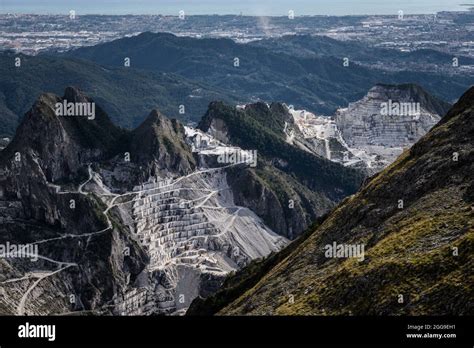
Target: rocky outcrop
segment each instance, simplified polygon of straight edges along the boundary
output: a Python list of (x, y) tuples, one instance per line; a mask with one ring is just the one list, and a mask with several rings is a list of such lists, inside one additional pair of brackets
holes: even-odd
[(184, 127), (178, 121), (169, 119), (165, 117), (157, 110), (153, 110), (145, 121), (137, 128), (132, 133), (130, 137), (130, 144), (131, 154), (134, 162), (144, 165), (152, 163), (153, 168), (150, 172), (150, 176), (167, 176), (172, 173), (187, 174), (194, 170), (196, 164), (189, 147), (185, 141)]
[[(122, 131), (113, 125), (108, 117), (99, 106), (96, 106), (93, 100), (85, 96), (76, 88), (70, 87), (65, 90), (65, 95), (61, 98), (52, 94), (44, 94), (39, 97), (30, 111), (28, 111), (19, 127), (15, 136), (11, 143), (2, 153), (3, 158), (12, 157), (16, 154), (25, 155), (29, 152), (34, 154), (47, 179), (53, 182), (61, 179), (68, 180), (73, 180), (74, 176), (85, 163), (102, 159), (112, 150), (122, 135)], [(93, 106), (94, 112), (93, 119), (85, 115), (56, 115), (56, 104), (76, 104)]]

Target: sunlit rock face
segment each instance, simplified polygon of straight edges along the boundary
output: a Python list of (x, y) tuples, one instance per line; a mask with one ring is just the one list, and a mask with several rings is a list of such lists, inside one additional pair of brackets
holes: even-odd
[(360, 100), (338, 110), (333, 117), (317, 116), (304, 110), (289, 110), (293, 118), (285, 127), (288, 142), (333, 161), (349, 166), (358, 167), (365, 170), (370, 174), (380, 170), (394, 161), (404, 150), (412, 145), (424, 135), (439, 121), (446, 111), (449, 105), (431, 96), (416, 85), (376, 85)]
[(351, 104), (346, 109), (339, 109), (335, 116), (335, 121), (345, 140), (349, 146), (364, 146), (369, 145), (392, 146), (397, 147), (411, 145), (424, 135), (440, 120), (441, 116), (431, 106), (420, 99), (417, 93), (409, 89), (396, 86), (377, 85), (371, 89), (363, 99)]

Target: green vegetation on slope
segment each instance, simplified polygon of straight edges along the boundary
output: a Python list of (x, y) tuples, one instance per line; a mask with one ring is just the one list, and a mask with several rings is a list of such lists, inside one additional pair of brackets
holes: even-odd
[(275, 167), (288, 174), (293, 175), (304, 185), (314, 191), (324, 192), (331, 200), (339, 200), (356, 191), (363, 179), (363, 175), (358, 171), (310, 154), (289, 144), (285, 140), (283, 132), (285, 117), (289, 116), (280, 104), (272, 104), (269, 108), (263, 103), (258, 103), (241, 110), (228, 106), (221, 102), (216, 102), (211, 104), (208, 111), (198, 126), (206, 132), (214, 119), (224, 121), (232, 143), (245, 149), (254, 149), (258, 150), (258, 155), (270, 161)]
[[(170, 73), (155, 73), (122, 67), (112, 68), (105, 68), (93, 63), (73, 58), (64, 58), (45, 56), (35, 56), (15, 55), (9, 52), (1, 52), (0, 57), (0, 136), (5, 135), (12, 136), (18, 124), (34, 102), (42, 93), (49, 92), (61, 95), (67, 86), (75, 86), (81, 89), (105, 110), (116, 124), (126, 128), (133, 128), (139, 125), (153, 108), (157, 108), (169, 116), (184, 121), (197, 121), (205, 112), (210, 101), (215, 100), (226, 100), (230, 102), (237, 102), (236, 98), (222, 90), (211, 88), (202, 83), (194, 82)], [(21, 67), (14, 67), (15, 57), (21, 58)], [(179, 114), (179, 105), (185, 105), (185, 114)]]
[[(133, 69), (144, 69), (149, 71), (173, 73), (238, 95), (240, 100), (251, 101), (260, 100), (269, 101), (281, 101), (322, 114), (331, 114), (339, 107), (345, 107), (348, 103), (359, 99), (372, 87), (378, 83), (416, 83), (423, 86), (431, 93), (449, 101), (458, 97), (469, 85), (469, 78), (465, 76), (453, 76), (447, 77), (438, 73), (411, 71), (387, 71), (374, 68), (376, 62), (397, 60), (399, 64), (414, 59), (393, 50), (374, 50), (370, 48), (361, 49), (360, 45), (328, 39), (311, 38), (307, 36), (269, 40), (258, 43), (240, 44), (228, 39), (199, 39), (187, 37), (178, 37), (168, 33), (153, 33), (148, 32), (132, 37), (124, 38), (90, 47), (83, 47), (65, 54), (90, 60), (105, 66), (123, 66), (123, 57), (130, 57)], [(424, 58), (428, 56), (438, 63), (451, 60), (451, 57), (433, 57), (434, 52), (424, 52)], [(343, 57), (350, 57), (351, 64), (347, 67), (342, 66)], [(355, 63), (358, 58), (367, 65), (363, 66)], [(238, 57), (238, 67), (233, 64)], [(359, 52), (364, 53), (359, 57), (355, 57)], [(311, 53), (302, 56), (300, 52)], [(463, 58), (463, 62), (468, 63), (468, 59)]]

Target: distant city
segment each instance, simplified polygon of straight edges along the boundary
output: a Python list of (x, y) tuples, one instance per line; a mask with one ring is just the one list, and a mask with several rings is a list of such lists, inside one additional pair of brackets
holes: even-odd
[(327, 16), (378, 15), (387, 15), (396, 14), (399, 10), (403, 10), (405, 14), (432, 14), (444, 11), (458, 11), (467, 10), (474, 5), (458, 0), (408, 0), (386, 1), (361, 0), (224, 0), (103, 0), (99, 1), (95, 0), (2, 0), (0, 4), (0, 13), (45, 14), (52, 14), (63, 15), (74, 9), (81, 15), (93, 14), (106, 15), (176, 15), (183, 10), (188, 15), (237, 15), (242, 14), (248, 16), (284, 16), (291, 11), (297, 15), (306, 16), (322, 15)]
[[(451, 53), (472, 55), (474, 23), (468, 19), (474, 17), (472, 12), (442, 12), (435, 15), (382, 16), (347, 16), (343, 17), (311, 16), (289, 18), (285, 17), (219, 16), (190, 16), (183, 18), (176, 16), (110, 16), (88, 15), (82, 16), (42, 15), (0, 14), (0, 47), (30, 54), (34, 54), (47, 50), (61, 51), (83, 46), (93, 45), (146, 31), (157, 32), (171, 32), (180, 36), (201, 37), (230, 38), (242, 43), (267, 37), (276, 37), (292, 34), (311, 34), (324, 35), (340, 40), (358, 40), (372, 43), (375, 47), (394, 48), (404, 51), (413, 51), (419, 49), (436, 49)], [(464, 45), (457, 45), (462, 40)]]
[[(72, 12), (69, 16), (55, 15), (0, 14), (0, 48), (31, 55), (47, 52), (61, 52), (84, 46), (90, 46), (147, 31), (154, 32), (170, 32), (179, 36), (219, 38), (229, 38), (241, 43), (272, 37), (297, 34), (322, 35), (343, 41), (356, 41), (363, 42), (371, 47), (394, 49), (404, 52), (412, 52), (422, 49), (430, 49), (457, 56), (474, 57), (474, 11), (459, 11), (457, 12), (441, 12), (434, 15), (407, 15), (401, 14), (393, 16), (342, 16), (262, 17), (229, 15), (223, 16), (189, 16), (185, 17), (153, 15), (146, 16), (118, 15), (90, 15), (78, 16)], [(450, 73), (463, 73), (467, 70), (472, 72), (472, 65), (465, 65), (454, 72), (449, 68)], [(418, 70), (443, 69), (438, 66), (431, 66), (425, 62), (423, 66), (416, 66)], [(407, 67), (390, 66), (385, 63), (380, 68), (394, 70)], [(417, 65), (417, 61), (411, 61), (406, 64)]]

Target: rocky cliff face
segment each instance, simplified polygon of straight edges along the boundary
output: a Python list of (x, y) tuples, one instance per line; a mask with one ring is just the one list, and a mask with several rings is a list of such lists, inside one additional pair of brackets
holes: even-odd
[[(275, 233), (250, 209), (237, 203), (227, 177), (227, 170), (245, 171), (249, 163), (237, 161), (224, 166), (210, 167), (206, 163), (210, 156), (195, 145), (180, 123), (166, 118), (157, 111), (153, 111), (144, 123), (133, 131), (125, 131), (114, 126), (99, 106), (75, 88), (68, 88), (63, 98), (50, 94), (42, 95), (25, 118), (12, 142), (0, 155), (0, 245), (5, 246), (25, 246), (29, 248), (27, 254), (8, 255), (0, 260), (1, 275), (0, 280), (0, 314), (56, 314), (68, 312), (123, 315), (183, 313), (196, 296), (207, 296), (217, 289), (228, 272), (239, 269), (253, 260), (277, 251), (288, 243), (287, 239)], [(95, 112), (84, 115), (85, 107), (93, 105)], [(67, 108), (58, 113), (57, 104), (63, 105)]]
[(448, 110), (446, 104), (430, 96), (420, 88), (414, 85), (377, 85), (371, 89), (363, 99), (350, 105), (345, 109), (339, 109), (335, 116), (335, 122), (343, 137), (349, 146), (379, 145), (389, 147), (398, 147), (413, 144), (436, 124)]
[[(238, 284), (238, 293), (235, 287), (223, 288), (215, 298), (209, 298), (207, 303), (222, 315), (250, 314), (305, 315), (472, 315), (474, 310), (470, 296), (472, 292), (472, 271), (474, 242), (474, 180), (473, 171), (474, 148), (472, 140), (474, 133), (474, 88), (471, 88), (447, 114), (444, 118), (410, 149), (405, 151), (393, 164), (374, 177), (356, 194), (346, 199), (337, 207), (298, 245), (291, 249), (282, 258), (274, 257), (273, 261), (254, 266), (248, 272), (244, 269), (236, 280), (228, 279), (227, 284)], [(206, 311), (201, 303), (193, 307)]]
[(285, 125), (285, 132), (288, 142), (305, 150), (316, 154), (346, 166), (359, 168), (371, 174), (379, 171), (391, 163), (402, 153), (403, 149), (411, 146), (434, 126), (448, 110), (449, 105), (430, 95), (417, 85), (408, 84), (406, 85), (377, 85), (370, 90), (365, 97), (343, 109), (339, 109), (333, 117), (318, 116), (303, 110), (290, 110), (292, 117)]
[[(42, 95), (26, 116), (13, 141), (0, 155), (0, 244), (7, 250), (17, 250), (0, 258), (1, 277), (0, 286), (2, 294), (0, 301), (0, 312), (4, 314), (48, 314), (90, 310), (96, 313), (111, 313), (110, 303), (117, 294), (127, 289), (129, 280), (134, 281), (145, 266), (147, 257), (140, 246), (117, 224), (116, 216), (105, 217), (102, 212), (105, 208), (104, 203), (94, 195), (86, 195), (76, 181), (87, 177), (87, 162), (100, 158), (106, 151), (105, 141), (120, 132), (115, 127), (107, 128), (100, 115), (96, 124), (78, 126), (79, 120), (67, 120), (56, 116), (54, 106), (57, 102), (81, 98), (80, 91), (68, 89), (64, 98), (51, 95)], [(80, 138), (81, 126), (95, 128), (105, 135), (95, 143), (86, 145)], [(17, 249), (28, 246), (23, 253)], [(58, 186), (59, 181), (66, 185)], [(122, 253), (127, 248), (127, 254)]]
[(185, 141), (185, 135), (184, 128), (178, 121), (169, 119), (164, 116), (158, 111), (154, 110), (150, 114), (146, 120), (136, 129), (132, 133), (130, 141), (132, 156), (136, 158), (138, 162), (147, 163), (153, 162), (156, 166), (155, 172), (157, 175), (166, 176), (167, 172), (183, 174), (188, 174), (194, 170), (196, 166), (195, 160), (192, 155)]

